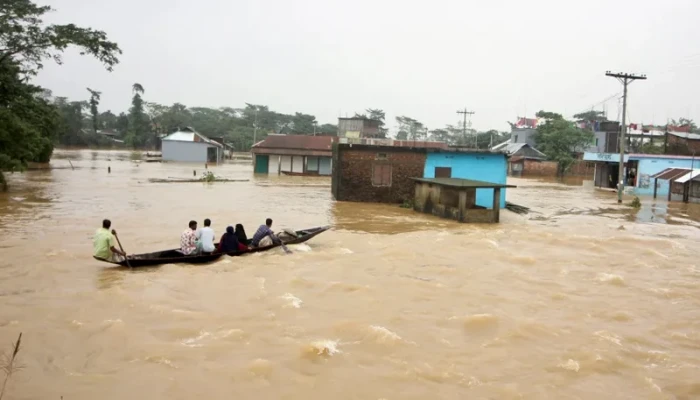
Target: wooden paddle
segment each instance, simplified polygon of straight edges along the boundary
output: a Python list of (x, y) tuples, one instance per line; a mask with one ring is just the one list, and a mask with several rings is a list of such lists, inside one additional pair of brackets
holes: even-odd
[(284, 243), (280, 240), (281, 247), (282, 247), (286, 254), (290, 254), (292, 253), (291, 250), (288, 249)]
[[(126, 254), (118, 237), (115, 230), (114, 234), (115, 238), (116, 238), (121, 251)], [(128, 267), (131, 268), (132, 268), (128, 259), (128, 256), (124, 255)]]

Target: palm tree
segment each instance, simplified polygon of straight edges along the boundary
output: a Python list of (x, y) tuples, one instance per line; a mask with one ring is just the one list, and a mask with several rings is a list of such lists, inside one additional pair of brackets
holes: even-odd
[(143, 94), (145, 92), (143, 87), (142, 85), (138, 83), (134, 83), (132, 87), (132, 92), (137, 93)]

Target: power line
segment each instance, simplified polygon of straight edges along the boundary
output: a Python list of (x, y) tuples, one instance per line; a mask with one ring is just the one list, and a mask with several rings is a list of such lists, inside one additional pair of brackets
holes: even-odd
[(619, 80), (623, 85), (623, 100), (622, 117), (619, 142), (620, 160), (619, 164), (618, 177), (619, 182), (618, 189), (618, 204), (622, 203), (622, 195), (624, 188), (624, 152), (626, 128), (626, 117), (627, 95), (627, 88), (629, 84), (635, 80), (647, 80), (646, 75), (639, 75), (624, 73), (613, 73), (609, 71), (606, 71), (606, 76), (613, 77)]

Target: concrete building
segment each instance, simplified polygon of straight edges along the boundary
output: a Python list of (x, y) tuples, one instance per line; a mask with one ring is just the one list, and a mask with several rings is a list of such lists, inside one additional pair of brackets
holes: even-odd
[(218, 163), (222, 161), (224, 153), (223, 149), (223, 145), (198, 133), (193, 128), (189, 127), (168, 135), (162, 138), (162, 161), (214, 163)]
[[(501, 191), (508, 187), (516, 187), (503, 184), (455, 178), (414, 178), (415, 183), (414, 210), (419, 212), (431, 214), (445, 218), (456, 220), (460, 222), (471, 222), (496, 223), (500, 221)], [(492, 192), (492, 203), (490, 208), (477, 205), (477, 194), (479, 190)]]
[(360, 138), (383, 138), (384, 136), (380, 128), (381, 121), (367, 118), (338, 118), (338, 127), (337, 136), (343, 138), (351, 138), (355, 139)]
[[(690, 171), (700, 169), (700, 160), (693, 157), (673, 155), (631, 154), (624, 154), (624, 176), (625, 186), (636, 195), (655, 195), (668, 197), (670, 189), (669, 183), (666, 179), (656, 180), (665, 169), (684, 169)], [(607, 188), (616, 188), (619, 170), (619, 153), (584, 153), (584, 160), (595, 163), (594, 176), (594, 183), (596, 187)]]
[(271, 134), (261, 141), (252, 146), (254, 173), (265, 174), (312, 175), (330, 176), (332, 171), (332, 144), (335, 137), (329, 136), (287, 135)]
[[(337, 143), (334, 147), (333, 158), (332, 194), (336, 200), (347, 201), (389, 203), (400, 203), (413, 200), (415, 193), (415, 183), (413, 178), (458, 178), (485, 181), (497, 184), (505, 184), (506, 180), (507, 161), (505, 153), (494, 153), (486, 151), (417, 147), (383, 146)], [(487, 208), (493, 208), (493, 190), (475, 188), (475, 204)], [(505, 207), (505, 190), (499, 203)]]

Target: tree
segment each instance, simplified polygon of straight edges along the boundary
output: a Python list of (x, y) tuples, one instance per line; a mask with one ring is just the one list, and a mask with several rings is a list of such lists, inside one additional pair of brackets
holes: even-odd
[(542, 111), (537, 113), (537, 117), (544, 118), (546, 122), (538, 126), (535, 138), (539, 150), (546, 154), (549, 160), (558, 162), (558, 175), (562, 177), (575, 160), (574, 153), (582, 150), (593, 142), (595, 136), (591, 131), (580, 129), (571, 121), (565, 120), (560, 114)]
[(670, 120), (669, 125), (676, 127), (688, 126), (691, 133), (700, 133), (700, 130), (696, 124), (692, 119), (684, 118), (679, 118), (678, 120), (672, 119)]
[(385, 113), (382, 109), (378, 109), (369, 108), (365, 110), (368, 114), (370, 119), (372, 119), (380, 121), (379, 126), (379, 130), (382, 137), (386, 137), (388, 131), (385, 127)]
[(105, 33), (88, 28), (82, 28), (73, 24), (61, 25), (55, 24), (45, 25), (42, 16), (52, 10), (49, 6), (38, 6), (30, 0), (2, 0), (0, 4), (0, 91), (0, 184), (4, 190), (6, 185), (2, 170), (22, 170), (29, 161), (48, 161), (52, 153), (55, 133), (61, 130), (60, 115), (55, 105), (49, 102), (43, 89), (28, 82), (43, 66), (43, 61), (49, 57), (59, 64), (62, 63), (61, 53), (70, 46), (77, 46), (83, 54), (91, 55), (101, 61), (109, 71), (119, 62), (117, 56), (122, 53), (116, 43), (108, 41)]
[[(407, 132), (406, 133), (407, 138), (411, 140), (421, 140), (427, 136), (427, 130), (422, 123), (412, 118), (405, 116), (400, 116), (395, 118), (399, 126), (399, 133), (402, 137), (401, 131)], [(397, 139), (400, 137), (397, 135)]]
[(573, 118), (578, 121), (595, 122), (603, 122), (608, 121), (607, 117), (605, 116), (603, 111), (597, 111), (592, 110), (580, 113), (574, 115)]
[(144, 92), (143, 86), (136, 82), (132, 87), (132, 91), (134, 95), (132, 99), (132, 105), (129, 111), (129, 124), (125, 142), (134, 149), (146, 146), (148, 142), (149, 124), (149, 120), (144, 111), (144, 103), (141, 96)]
[(91, 114), (92, 118), (93, 130), (95, 134), (97, 134), (98, 128), (98, 104), (99, 106), (101, 92), (95, 91), (89, 88), (87, 88), (91, 95), (89, 101)]

